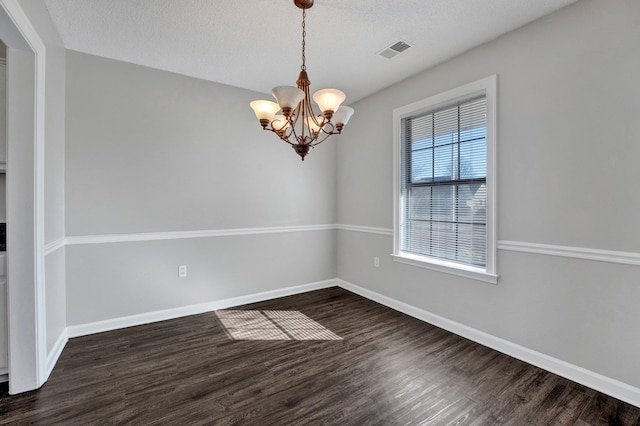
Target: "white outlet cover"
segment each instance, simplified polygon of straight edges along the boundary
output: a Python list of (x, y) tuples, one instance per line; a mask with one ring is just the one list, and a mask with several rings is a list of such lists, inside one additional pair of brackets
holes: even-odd
[(187, 266), (185, 265), (180, 265), (179, 268), (179, 272), (178, 276), (181, 277), (186, 277), (187, 275)]

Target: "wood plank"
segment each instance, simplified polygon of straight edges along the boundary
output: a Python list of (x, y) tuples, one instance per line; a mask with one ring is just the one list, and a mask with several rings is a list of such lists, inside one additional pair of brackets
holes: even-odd
[(7, 395), (7, 384), (0, 384), (0, 423), (31, 424), (153, 424), (358, 425), (432, 424), (437, 425), (640, 425), (640, 409), (400, 313), (339, 288), (331, 288), (240, 307), (234, 309), (299, 311), (339, 336), (344, 340), (320, 341), (270, 341), (230, 339), (214, 312), (76, 338), (69, 341), (47, 383), (39, 390), (14, 396)]

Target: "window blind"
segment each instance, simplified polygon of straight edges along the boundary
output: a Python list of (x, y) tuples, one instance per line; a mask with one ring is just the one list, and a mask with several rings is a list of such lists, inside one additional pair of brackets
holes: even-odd
[(446, 107), (402, 119), (403, 171), (402, 199), (404, 203), (401, 224), (401, 250), (409, 253), (437, 258), (483, 268), (486, 266), (486, 180), (487, 168), (486, 129), (486, 96), (478, 97), (462, 101)]

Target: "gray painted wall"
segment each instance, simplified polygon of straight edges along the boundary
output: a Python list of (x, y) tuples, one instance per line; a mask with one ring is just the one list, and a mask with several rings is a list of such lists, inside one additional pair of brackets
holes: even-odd
[(248, 105), (250, 101), (266, 95), (131, 64), (69, 51), (67, 55), (67, 132), (66, 165), (67, 236), (140, 232), (175, 231), (317, 224), (333, 223), (335, 219), (335, 143), (328, 143), (315, 149), (303, 163), (292, 149), (273, 135), (262, 130)]
[[(66, 131), (66, 237), (116, 234), (333, 224), (336, 216), (336, 144), (330, 142), (315, 149), (303, 163), (288, 145), (261, 129), (248, 103), (266, 95), (68, 50), (67, 54)], [(68, 326), (173, 308), (331, 279), (336, 277), (335, 231), (314, 231), (302, 233), (277, 234), (67, 246), (67, 296)], [(188, 265), (189, 277), (177, 279), (178, 265)]]
[[(636, 54), (640, 31), (640, 2), (584, 0), (378, 93), (354, 105), (358, 116), (367, 117), (366, 122), (354, 120), (338, 149), (338, 223), (392, 229), (393, 206), (392, 169), (392, 109), (494, 74), (498, 74), (498, 239), (640, 253), (640, 227), (637, 220), (640, 203), (635, 182), (639, 181), (640, 129), (635, 124), (640, 113), (640, 87), (637, 83), (640, 56)], [(640, 386), (640, 332), (637, 303), (640, 298), (640, 267), (499, 250), (498, 273), (502, 276), (496, 286), (396, 263), (388, 255), (392, 250), (392, 237), (340, 230), (338, 237), (338, 276), (344, 280), (474, 328), (635, 386)], [(373, 256), (381, 256), (381, 268), (373, 268)]]
[[(67, 301), (69, 326), (88, 324), (93, 322), (177, 308), (317, 282), (335, 278), (335, 231), (315, 231), (256, 235), (83, 245), (67, 247)], [(188, 277), (178, 279), (178, 265), (188, 265)]]
[[(6, 118), (7, 114), (6, 107), (7, 103), (6, 92), (6, 63), (2, 63), (0, 66), (0, 161), (5, 163), (2, 165), (6, 168)], [(0, 222), (6, 222), (6, 175), (3, 171), (0, 175)], [(6, 56), (6, 46), (0, 41), (0, 57), (5, 58)]]
[(45, 295), (46, 313), (46, 335), (47, 353), (50, 358), (60, 338), (67, 335), (62, 333), (66, 330), (67, 325), (66, 282), (65, 247), (52, 252), (45, 257), (46, 291)]

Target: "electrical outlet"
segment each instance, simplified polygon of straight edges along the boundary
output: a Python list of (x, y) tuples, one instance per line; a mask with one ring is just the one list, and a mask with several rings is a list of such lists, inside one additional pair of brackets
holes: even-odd
[(374, 267), (378, 267), (380, 266), (379, 257), (375, 256), (377, 257), (374, 257)]
[(187, 277), (187, 266), (185, 265), (180, 265), (179, 267), (178, 276), (182, 278), (183, 277)]

